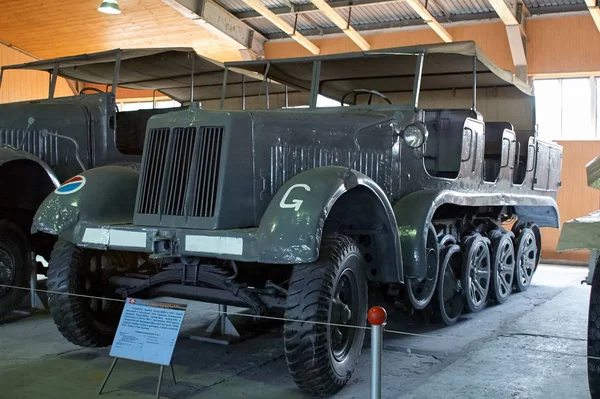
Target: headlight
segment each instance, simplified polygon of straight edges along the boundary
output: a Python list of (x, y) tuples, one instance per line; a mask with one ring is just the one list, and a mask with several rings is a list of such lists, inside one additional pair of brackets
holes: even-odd
[(404, 129), (403, 133), (403, 137), (404, 141), (409, 147), (414, 148), (418, 148), (422, 146), (426, 140), (428, 135), (428, 132), (425, 125), (420, 122), (416, 122), (409, 125)]

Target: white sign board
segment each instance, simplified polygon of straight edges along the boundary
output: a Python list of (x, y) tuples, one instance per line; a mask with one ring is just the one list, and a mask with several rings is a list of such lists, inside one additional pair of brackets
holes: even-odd
[(186, 309), (186, 305), (128, 298), (126, 302), (110, 352), (109, 356), (157, 364), (166, 366), (170, 365), (173, 352)]

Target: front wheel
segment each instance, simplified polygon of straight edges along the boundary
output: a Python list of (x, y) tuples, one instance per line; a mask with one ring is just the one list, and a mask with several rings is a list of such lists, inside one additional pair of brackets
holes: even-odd
[(26, 237), (17, 225), (5, 220), (0, 220), (0, 319), (7, 315), (15, 309), (21, 306), (27, 298), (30, 278), (33, 270), (33, 263), (30, 258), (30, 244)]
[(330, 395), (339, 391), (349, 381), (361, 353), (365, 331), (368, 301), (367, 290), (367, 282), (361, 254), (354, 242), (349, 237), (338, 235), (323, 238), (319, 259), (315, 263), (296, 265), (293, 270), (289, 285), (284, 328), (284, 342), (286, 359), (291, 375), (298, 386), (313, 395)]
[(95, 251), (78, 247), (71, 243), (60, 239), (56, 244), (52, 253), (48, 271), (49, 308), (54, 321), (62, 335), (73, 344), (85, 347), (105, 347), (111, 345), (117, 328), (123, 307), (123, 303), (107, 297), (104, 288), (109, 277), (114, 274), (116, 268), (108, 261), (106, 256), (107, 252)]
[(592, 399), (600, 399), (600, 310), (600, 264), (597, 263), (593, 274), (588, 317), (587, 347), (588, 377), (589, 388)]

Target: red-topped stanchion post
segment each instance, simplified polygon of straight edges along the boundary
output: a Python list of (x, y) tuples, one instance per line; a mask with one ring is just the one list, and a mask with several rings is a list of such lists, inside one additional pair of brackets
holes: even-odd
[(374, 306), (369, 309), (367, 317), (368, 320), (371, 325), (371, 357), (372, 365), (371, 388), (371, 399), (381, 399), (381, 364), (382, 348), (383, 330), (386, 322), (387, 316), (385, 309), (379, 306)]

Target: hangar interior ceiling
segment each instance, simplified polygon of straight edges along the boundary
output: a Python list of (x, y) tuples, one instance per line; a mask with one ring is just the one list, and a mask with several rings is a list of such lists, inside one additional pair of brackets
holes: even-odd
[(439, 41), (455, 41), (446, 28), (457, 23), (500, 20), (504, 23), (516, 74), (522, 77), (526, 76), (526, 40), (525, 20), (530, 16), (560, 14), (573, 12), (588, 13), (600, 27), (600, 12), (594, 0), (317, 0), (119, 0), (122, 15), (106, 15), (96, 11), (100, 0), (3, 0), (0, 16), (0, 42), (21, 50), (37, 58), (48, 58), (120, 48), (165, 47), (193, 47), (200, 54), (222, 61), (265, 57), (265, 43), (283, 39), (294, 40), (314, 55), (321, 51), (313, 41), (317, 39), (347, 36), (354, 44), (353, 50), (370, 50), (369, 39), (383, 31), (400, 30), (415, 27), (431, 28)]

